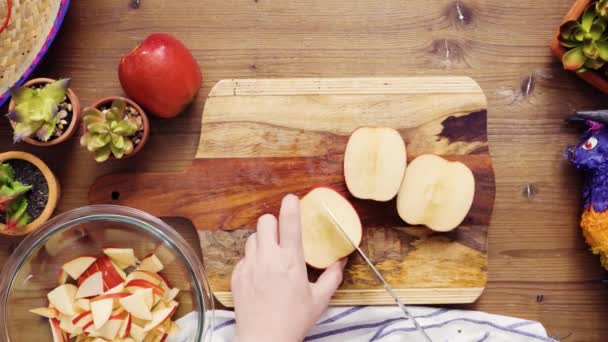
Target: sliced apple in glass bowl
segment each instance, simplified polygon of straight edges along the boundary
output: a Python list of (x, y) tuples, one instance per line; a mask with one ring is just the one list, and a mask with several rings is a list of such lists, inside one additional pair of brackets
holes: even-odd
[(180, 329), (171, 319), (179, 304), (175, 299), (179, 292), (177, 288), (172, 288), (164, 277), (155, 271), (164, 268), (159, 258), (152, 254), (145, 257), (141, 263), (137, 259), (132, 249), (105, 248), (101, 257), (87, 256), (76, 258), (63, 265), (59, 280), (59, 286), (48, 293), (49, 307), (32, 309), (30, 312), (49, 319), (54, 341), (68, 341), (74, 337), (78, 341), (134, 341), (163, 340), (171, 333), (175, 333)]
[[(362, 237), (362, 226), (358, 214), (348, 200), (332, 189), (324, 187), (319, 187), (311, 191), (301, 199), (300, 204), (301, 216), (303, 249), (306, 263), (315, 268), (322, 269), (327, 268), (340, 259), (354, 252), (355, 248), (343, 234), (346, 233), (356, 246), (360, 244)], [(345, 231), (342, 233), (337, 223)]]

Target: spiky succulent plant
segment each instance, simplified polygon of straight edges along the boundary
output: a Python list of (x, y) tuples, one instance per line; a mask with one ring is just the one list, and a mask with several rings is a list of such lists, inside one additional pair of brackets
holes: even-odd
[(127, 112), (127, 106), (125, 100), (117, 99), (112, 102), (111, 108), (102, 111), (96, 108), (85, 108), (83, 118), (87, 131), (81, 138), (81, 145), (95, 154), (95, 160), (98, 162), (104, 162), (112, 155), (118, 159), (133, 152), (134, 145), (131, 139), (141, 127), (141, 122)]
[(24, 138), (34, 136), (40, 140), (46, 142), (51, 138), (59, 120), (58, 116), (59, 106), (64, 99), (71, 79), (59, 79), (40, 88), (24, 87), (14, 87), (10, 90), (15, 106), (7, 115), (8, 118), (16, 123), (14, 130), (14, 141), (19, 142)]
[(12, 167), (8, 164), (4, 163), (0, 163), (0, 212), (5, 212), (7, 229), (13, 229), (16, 227), (21, 227), (26, 225), (30, 219), (26, 211), (28, 206), (28, 202), (24, 194), (32, 188), (32, 186), (23, 184), (15, 179), (15, 173)]
[(607, 25), (606, 21), (600, 13), (605, 13), (607, 9), (605, 4), (600, 5), (600, 1), (587, 7), (579, 21), (574, 20), (564, 23), (560, 28), (560, 33), (559, 38), (561, 45), (569, 49), (563, 56), (562, 61), (565, 69), (582, 72), (592, 69), (596, 70), (602, 67), (608, 60), (608, 38)]

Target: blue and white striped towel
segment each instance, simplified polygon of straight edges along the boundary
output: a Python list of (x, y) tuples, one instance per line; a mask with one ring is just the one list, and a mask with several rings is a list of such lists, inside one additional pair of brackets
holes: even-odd
[[(547, 337), (544, 327), (538, 322), (474, 311), (453, 310), (422, 307), (408, 307), (411, 313), (433, 341), (442, 342), (507, 342), (541, 341), (554, 342), (557, 341)], [(425, 341), (411, 321), (406, 320), (399, 309), (394, 307), (355, 306), (357, 307), (340, 307), (330, 308), (326, 311), (305, 340), (322, 342), (369, 341), (391, 342), (396, 341)], [(213, 342), (228, 342), (233, 340), (235, 323), (233, 311), (215, 311), (213, 334)], [(170, 342), (182, 342), (189, 341), (187, 334), (188, 327), (195, 325), (196, 315), (184, 317), (176, 322), (182, 327), (182, 332)]]

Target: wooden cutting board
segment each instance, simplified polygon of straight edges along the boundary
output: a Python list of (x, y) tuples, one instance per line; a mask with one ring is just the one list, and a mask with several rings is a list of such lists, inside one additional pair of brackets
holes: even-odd
[[(204, 109), (200, 143), (192, 166), (180, 173), (144, 173), (107, 175), (97, 180), (90, 190), (90, 202), (95, 203), (114, 203), (138, 208), (157, 216), (180, 216), (190, 219), (198, 230), (208, 279), (216, 298), (226, 306), (232, 305), (229, 289), (231, 271), (243, 254), (244, 243), (259, 216), (268, 212), (277, 214), (281, 199), (287, 193), (303, 195), (318, 185), (330, 186), (347, 196), (358, 210), (365, 228), (362, 246), (405, 303), (416, 304), (471, 303), (479, 297), (487, 282), (487, 236), (495, 195), (495, 182), (487, 139), (487, 101), (478, 84), (468, 77), (409, 77), (402, 78), (288, 79), (222, 80), (211, 90)], [(342, 172), (343, 152), (350, 133), (359, 126), (388, 126), (399, 130), (407, 144), (408, 161), (424, 153), (432, 153), (463, 162), (473, 170), (476, 181), (476, 192), (473, 207), (461, 227), (449, 233), (439, 234), (422, 227), (409, 227), (398, 217), (394, 201), (382, 203), (353, 199), (347, 192)], [(350, 256), (344, 282), (332, 301), (332, 305), (393, 304), (392, 300), (358, 254)], [(310, 271), (313, 281), (319, 271)]]

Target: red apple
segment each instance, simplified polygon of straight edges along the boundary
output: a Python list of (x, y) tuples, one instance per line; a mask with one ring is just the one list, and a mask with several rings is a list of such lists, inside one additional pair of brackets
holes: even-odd
[(176, 116), (186, 108), (194, 99), (201, 87), (202, 79), (200, 67), (188, 49), (182, 42), (168, 34), (158, 33), (149, 36), (134, 49), (121, 59), (118, 73), (122, 87), (128, 96), (147, 109), (150, 113), (162, 118), (171, 118)]

